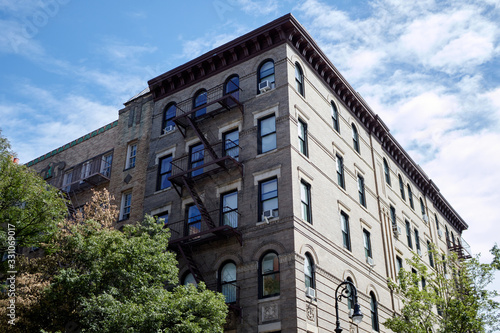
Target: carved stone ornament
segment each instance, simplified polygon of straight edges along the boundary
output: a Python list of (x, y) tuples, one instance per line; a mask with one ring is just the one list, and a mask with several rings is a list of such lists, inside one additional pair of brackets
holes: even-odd
[(263, 305), (262, 310), (262, 320), (263, 322), (267, 321), (276, 320), (279, 318), (278, 309), (278, 304), (274, 303), (269, 304)]
[(316, 308), (308, 304), (306, 310), (306, 315), (308, 320), (312, 322), (315, 322), (316, 318)]

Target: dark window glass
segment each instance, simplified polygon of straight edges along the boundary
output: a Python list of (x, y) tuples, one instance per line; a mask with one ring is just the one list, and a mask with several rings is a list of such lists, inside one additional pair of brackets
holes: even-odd
[(276, 130), (275, 117), (273, 114), (272, 116), (260, 119), (258, 123), (258, 153), (264, 153), (276, 149)]
[(421, 250), (420, 243), (419, 233), (417, 229), (415, 227), (414, 231), (415, 235), (415, 240), (416, 250), (419, 251)]
[(195, 278), (191, 272), (188, 272), (184, 277), (182, 280), (183, 281), (183, 285), (186, 286), (190, 284), (197, 286), (197, 283)]
[(224, 94), (227, 95), (231, 95), (237, 100), (239, 100), (239, 78), (237, 75), (233, 75), (235, 76), (232, 76), (226, 81), (224, 89)]
[(407, 243), (410, 248), (413, 249), (412, 244), (411, 231), (410, 222), (406, 220), (405, 222), (406, 224)]
[(409, 184), (407, 184), (408, 195), (409, 199), (410, 206), (413, 210), (414, 209), (414, 205), (412, 192), (411, 188)]
[(420, 202), (421, 210), (422, 218), (425, 219), (426, 215), (424, 202), (423, 202), (422, 198), (420, 198)]
[(344, 170), (343, 159), (340, 155), (336, 155), (336, 164), (337, 178), (337, 182), (339, 186), (345, 189), (345, 183)]
[(232, 303), (236, 302), (237, 293), (236, 278), (236, 265), (232, 262), (228, 262), (221, 267), (219, 274), (219, 278), (220, 292), (224, 295), (226, 303)]
[(439, 221), (437, 215), (438, 214), (433, 214), (435, 215), (435, 218), (436, 228), (438, 232), (440, 229)]
[(162, 130), (162, 134), (164, 134), (174, 129), (175, 127), (175, 122), (172, 120), (175, 118), (176, 114), (176, 104), (174, 103), (167, 105), (167, 106), (164, 111), (163, 115)]
[(295, 63), (295, 80), (296, 88), (297, 92), (303, 96), (304, 96), (304, 92), (303, 75), (302, 69), (298, 63)]
[(276, 178), (260, 182), (259, 187), (260, 194), (259, 207), (260, 215), (267, 211), (271, 211), (273, 216), (278, 216), (278, 182)]
[(168, 211), (164, 212), (163, 212), (157, 215), (156, 215), (158, 222), (159, 223), (163, 223), (164, 225), (168, 224)]
[(365, 229), (363, 229), (363, 237), (364, 241), (365, 257), (368, 258), (372, 258), (372, 251), (371, 244), (370, 233)]
[(171, 176), (172, 166), (171, 164), (172, 160), (172, 156), (170, 155), (165, 157), (164, 157), (159, 160), (159, 166), (158, 170), (159, 172), (158, 177), (158, 181), (157, 190), (159, 190), (167, 188), (171, 186), (171, 182), (167, 179)]
[(427, 247), (429, 259), (429, 262), (430, 266), (434, 268), (434, 261), (433, 257), (431, 244), (430, 241), (427, 241)]
[(194, 205), (191, 205), (187, 207), (187, 227), (186, 229), (187, 235), (198, 234), (201, 230), (201, 216), (198, 208)]
[[(353, 299), (352, 298), (353, 294), (353, 289), (350, 284), (347, 284), (346, 286), (348, 293), (347, 302), (347, 306), (349, 310), (353, 309), (354, 305)], [(347, 277), (346, 281), (353, 283), (351, 277)]]
[(305, 282), (305, 287), (308, 288), (315, 288), (314, 273), (313, 263), (314, 263), (310, 254), (306, 253), (305, 256), (304, 266)]
[(401, 198), (404, 200), (406, 200), (405, 197), (405, 193), (403, 181), (401, 175), (397, 176), (399, 177), (399, 182)]
[(379, 332), (379, 328), (378, 309), (378, 303), (375, 296), (373, 292), (370, 292), (370, 296), (371, 300), (370, 304), (371, 316), (372, 330), (376, 332)]
[(236, 160), (238, 160), (239, 156), (239, 134), (238, 129), (231, 131), (224, 134), (224, 156), (229, 156), (235, 159)]
[(302, 219), (310, 223), (312, 222), (311, 215), (311, 193), (310, 188), (311, 188), (309, 184), (303, 181), (301, 181), (300, 191), (301, 203), (301, 207)]
[(308, 156), (308, 151), (307, 130), (307, 124), (300, 119), (298, 121), (298, 135), (300, 152), (305, 155)]
[(357, 129), (355, 125), (353, 123), (352, 125), (352, 132), (353, 146), (356, 152), (360, 153), (360, 148), (359, 137)]
[(333, 127), (338, 133), (339, 131), (339, 116), (337, 108), (334, 102), (332, 100), (331, 105), (331, 113), (333, 125)]
[[(197, 108), (207, 103), (207, 92), (204, 90), (202, 90), (195, 95), (194, 101), (193, 108)], [(198, 117), (205, 114), (206, 112), (206, 107), (205, 107), (198, 110), (194, 113), (194, 117)]]
[(221, 224), (224, 225), (228, 225), (234, 228), (238, 227), (238, 195), (237, 191), (228, 193), (224, 194), (223, 193), (221, 202), (222, 206), (221, 211), (221, 215), (222, 219)]
[[(268, 60), (262, 64), (261, 65), (258, 72), (258, 86), (259, 86), (259, 84), (265, 81), (269, 81), (271, 88), (275, 88), (275, 72), (274, 63), (272, 60)], [(260, 94), (260, 92), (259, 87), (257, 87), (257, 93)]]
[[(194, 169), (195, 168), (203, 165), (204, 163), (204, 145), (201, 143), (190, 147), (190, 169)], [(199, 175), (203, 173), (203, 168), (201, 168), (191, 172), (191, 176), (193, 177)]]
[(342, 211), (341, 214), (341, 224), (343, 239), (343, 245), (347, 250), (351, 251), (350, 231), (349, 222), (349, 218), (347, 214)]
[(391, 185), (391, 181), (390, 172), (389, 166), (386, 159), (385, 158), (383, 159), (384, 167), (385, 180), (388, 185)]
[(280, 276), (279, 259), (277, 254), (273, 252), (269, 252), (263, 256), (260, 262), (259, 269), (260, 267), (260, 282), (259, 295), (262, 299), (262, 297), (268, 297), (278, 295), (280, 294)]
[(359, 200), (360, 204), (366, 207), (366, 201), (365, 190), (364, 179), (362, 176), (358, 175), (358, 188)]
[(390, 216), (392, 224), (392, 225), (396, 225), (397, 221), (396, 220), (396, 211), (395, 209), (391, 204), (390, 209)]
[(396, 259), (396, 264), (397, 272), (399, 275), (399, 273), (403, 267), (403, 261), (401, 257), (397, 256)]

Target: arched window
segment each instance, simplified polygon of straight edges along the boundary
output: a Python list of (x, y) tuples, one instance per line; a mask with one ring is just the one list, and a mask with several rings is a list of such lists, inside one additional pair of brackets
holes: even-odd
[(375, 294), (372, 292), (370, 292), (370, 297), (371, 301), (370, 303), (372, 330), (376, 332), (379, 332), (379, 328), (378, 309), (378, 302), (377, 302)]
[(425, 206), (422, 198), (420, 198), (420, 202), (421, 210), (422, 217), (425, 221), (427, 215), (426, 214), (425, 210)]
[(273, 60), (267, 60), (260, 65), (258, 72), (258, 81), (257, 79), (258, 86), (258, 90), (257, 92), (259, 95), (260, 91), (260, 87), (262, 87), (261, 83), (265, 82), (263, 81), (268, 81), (268, 85), (269, 89), (271, 89), (275, 87), (275, 71), (274, 64)]
[(339, 117), (338, 110), (334, 102), (332, 100), (331, 102), (331, 113), (333, 125), (333, 127), (338, 133), (339, 131)]
[(385, 180), (388, 185), (391, 185), (391, 181), (390, 174), (389, 166), (387, 161), (384, 157), (383, 161), (384, 167)]
[(454, 248), (456, 246), (455, 239), (453, 232), (451, 232), (451, 238), (453, 246)]
[(194, 284), (193, 285), (197, 286), (197, 284), (196, 280), (191, 272), (187, 272), (189, 273), (185, 274), (183, 280), (182, 278), (182, 283), (185, 287), (186, 286), (190, 284)]
[(313, 260), (310, 254), (306, 252), (305, 257), (304, 265), (305, 283), (305, 287), (308, 288), (315, 288), (314, 264)]
[(450, 247), (450, 238), (449, 231), (446, 225), (445, 226), (445, 234), (446, 238), (447, 246)]
[(236, 293), (237, 289), (236, 282), (236, 265), (232, 262), (228, 262), (221, 266), (219, 273), (219, 282), (220, 290), (225, 297), (225, 303), (232, 303), (236, 302), (236, 298), (237, 294)]
[(263, 255), (259, 263), (259, 297), (262, 298), (268, 297), (275, 296), (280, 294), (280, 279), (279, 260), (278, 255), (274, 252), (269, 252)]
[(224, 95), (231, 95), (237, 100), (239, 100), (239, 79), (238, 75), (233, 75), (229, 77), (224, 86)]
[(295, 84), (297, 92), (303, 96), (304, 96), (304, 91), (303, 76), (303, 72), (299, 64), (296, 61), (295, 66)]
[(174, 117), (175, 119), (176, 113), (176, 104), (174, 103), (169, 103), (165, 108), (163, 114), (162, 131), (161, 135), (171, 131), (175, 128), (175, 124), (173, 120)]
[[(347, 284), (346, 288), (347, 288), (348, 291), (347, 304), (348, 309), (350, 310), (354, 308), (354, 303), (352, 298), (353, 294), (352, 296), (353, 291), (351, 285)], [(353, 283), (353, 285), (354, 285), (353, 281), (350, 276), (345, 279), (349, 282)], [(351, 316), (351, 314), (348, 315)]]
[(414, 209), (414, 205), (412, 191), (409, 183), (408, 182), (407, 187), (409, 200), (410, 206), (413, 210)]
[(352, 125), (352, 132), (353, 146), (356, 151), (356, 152), (360, 153), (360, 149), (359, 138), (358, 132), (356, 127), (353, 122)]
[[(207, 94), (206, 90), (200, 90), (195, 96), (193, 100), (193, 108), (197, 108), (207, 103)], [(206, 113), (206, 107), (200, 109), (195, 112), (194, 117), (198, 117)]]
[(401, 197), (403, 200), (407, 200), (405, 198), (405, 193), (403, 181), (401, 175), (398, 175), (399, 181), (400, 191)]

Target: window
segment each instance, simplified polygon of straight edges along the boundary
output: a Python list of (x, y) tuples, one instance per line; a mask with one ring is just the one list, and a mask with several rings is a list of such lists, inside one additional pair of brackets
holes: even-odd
[(445, 234), (447, 246), (450, 247), (450, 238), (449, 231), (446, 225), (445, 226)]
[(343, 238), (343, 245), (347, 250), (351, 251), (350, 232), (349, 223), (349, 219), (348, 215), (344, 212), (342, 210), (341, 215), (341, 226)]
[(195, 205), (191, 205), (187, 206), (187, 222), (186, 220), (187, 228), (185, 229), (186, 235), (186, 236), (196, 234), (200, 232), (201, 230), (201, 215), (197, 206)]
[(163, 223), (165, 225), (169, 224), (168, 223), (168, 211), (166, 211), (161, 213), (160, 213), (156, 215), (158, 223)]
[(263, 215), (267, 211), (271, 211), (271, 216), (278, 217), (278, 182), (276, 177), (274, 179), (263, 181), (259, 183), (259, 198), (260, 196), (259, 205), (259, 216)]
[(226, 303), (232, 303), (236, 302), (237, 291), (236, 280), (236, 265), (232, 262), (226, 262), (221, 268), (218, 275), (219, 279), (220, 292), (224, 295)]
[(276, 132), (275, 115), (267, 117), (258, 120), (258, 153), (264, 153), (276, 149)]
[(434, 263), (432, 251), (432, 247), (430, 241), (427, 241), (427, 246), (429, 261), (430, 266), (433, 268), (434, 268)]
[(374, 292), (370, 292), (370, 297), (371, 301), (370, 304), (371, 316), (372, 330), (376, 332), (379, 332), (379, 328), (378, 309), (378, 303), (376, 299)]
[(403, 181), (401, 175), (397, 176), (399, 177), (399, 182), (401, 198), (405, 201), (406, 200), (405, 195), (405, 193)]
[(131, 201), (132, 193), (130, 192), (126, 193), (123, 193), (122, 196), (121, 206), (120, 213), (120, 220), (125, 220), (129, 219), (130, 215), (131, 207)]
[[(352, 287), (349, 283), (348, 285), (347, 283), (346, 288), (348, 292), (347, 302), (347, 306), (349, 310), (353, 309), (354, 305), (353, 298), (353, 292)], [(351, 277), (347, 277), (346, 280), (347, 281), (353, 284)]]
[(343, 162), (343, 158), (339, 155), (337, 153), (336, 158), (336, 164), (337, 178), (337, 182), (339, 186), (345, 189), (344, 167)]
[(425, 289), (426, 285), (426, 281), (423, 275), (421, 278), (422, 289)]
[(442, 254), (442, 255), (443, 271), (446, 276), (447, 273), (447, 269), (446, 258), (444, 254)]
[(69, 170), (64, 174), (63, 181), (63, 191), (68, 192), (69, 192), (71, 188), (72, 178), (73, 170)]
[(366, 201), (365, 192), (364, 179), (362, 176), (358, 175), (358, 187), (359, 201), (362, 206), (366, 207)]
[(415, 240), (416, 248), (417, 252), (421, 251), (420, 244), (419, 233), (417, 229), (415, 227), (414, 231), (415, 235)]
[(171, 131), (176, 128), (175, 127), (175, 123), (173, 120), (176, 116), (176, 110), (177, 108), (175, 103), (170, 103), (164, 110), (163, 114), (162, 129), (162, 134), (164, 134)]
[(172, 155), (171, 155), (164, 157), (159, 160), (157, 190), (161, 190), (167, 188), (171, 186), (171, 182), (167, 179), (171, 176), (172, 168), (171, 161), (172, 163)]
[[(224, 94), (227, 95), (231, 95), (237, 100), (239, 100), (239, 79), (238, 75), (234, 75), (230, 77), (229, 77), (225, 84), (224, 89)], [(231, 107), (232, 105), (233, 101), (228, 101)]]
[(391, 204), (390, 209), (390, 216), (392, 224), (392, 225), (396, 225), (397, 224), (396, 217), (396, 211), (395, 209)]
[(451, 240), (454, 248), (456, 246), (455, 241), (454, 235), (452, 231), (451, 234)]
[(332, 100), (331, 102), (331, 113), (333, 125), (333, 129), (334, 127), (335, 131), (340, 132), (339, 123), (339, 117), (338, 110), (334, 102)]
[(91, 170), (91, 161), (87, 161), (82, 164), (80, 175), (80, 184), (81, 184), (90, 176)]
[(412, 249), (413, 249), (412, 244), (411, 231), (410, 222), (406, 220), (406, 222), (405, 220), (406, 225), (407, 243), (409, 248)]
[(111, 169), (113, 154), (107, 154), (102, 157), (101, 166), (101, 174), (107, 177), (110, 177)]
[(260, 83), (265, 82), (263, 81), (268, 81), (271, 88), (271, 89), (275, 87), (275, 72), (274, 63), (272, 60), (268, 60), (261, 64), (261, 65), (258, 71), (258, 81), (257, 94), (260, 94), (260, 90), (259, 87)]
[(409, 199), (410, 206), (413, 210), (414, 209), (414, 205), (412, 191), (410, 185), (411, 184), (407, 184), (408, 195)]
[(424, 220), (425, 221), (427, 215), (426, 215), (424, 202), (423, 202), (422, 198), (420, 198), (420, 202), (421, 210), (422, 217)]
[(310, 254), (306, 252), (305, 256), (304, 265), (305, 283), (305, 287), (308, 288), (315, 288), (314, 269), (314, 263)]
[(352, 130), (353, 148), (354, 148), (356, 152), (360, 153), (360, 148), (359, 137), (358, 132), (356, 127), (353, 122), (352, 126)]
[[(200, 90), (195, 96), (193, 100), (193, 109), (200, 107), (206, 104), (207, 102), (207, 94), (206, 90)], [(195, 118), (205, 114), (206, 112), (206, 107), (204, 107), (197, 110), (194, 114)]]
[(365, 258), (373, 258), (372, 255), (372, 250), (371, 246), (370, 233), (365, 229), (363, 229), (364, 248), (365, 252)]
[(298, 135), (300, 152), (306, 156), (308, 156), (308, 151), (307, 130), (307, 124), (300, 119), (298, 121)]
[(301, 180), (300, 189), (301, 205), (302, 219), (310, 223), (312, 222), (311, 215), (311, 190), (310, 192), (311, 186), (307, 183)]
[(399, 274), (399, 273), (403, 267), (403, 261), (401, 257), (397, 256), (396, 259), (396, 264), (397, 274)]
[(234, 191), (222, 195), (221, 206), (222, 204), (221, 211), (221, 215), (222, 219), (221, 221), (221, 225), (227, 225), (236, 228), (238, 225), (238, 191)]
[(225, 133), (223, 138), (224, 142), (224, 150), (223, 155), (225, 156), (229, 156), (235, 159), (236, 160), (238, 160), (239, 156), (239, 134), (238, 129), (236, 129)]
[(127, 152), (126, 169), (132, 168), (135, 167), (136, 158), (137, 148), (137, 144), (130, 144), (132, 145), (128, 145)]
[(197, 284), (196, 280), (194, 276), (191, 272), (188, 272), (184, 277), (182, 280), (183, 281), (183, 285), (186, 286), (190, 284), (197, 286)]
[(280, 280), (279, 259), (277, 254), (273, 252), (268, 252), (261, 258), (259, 268), (260, 285), (259, 292), (259, 297), (262, 298), (268, 297), (275, 296), (280, 294)]
[(299, 64), (296, 61), (295, 66), (295, 86), (297, 91), (300, 95), (304, 96), (303, 74), (303, 72)]
[(440, 228), (439, 221), (437, 215), (438, 214), (434, 214), (436, 226), (436, 230), (438, 231), (439, 234)]
[(386, 182), (390, 187), (391, 183), (390, 171), (389, 166), (387, 161), (384, 157), (383, 162), (384, 166), (384, 170), (385, 180)]
[[(201, 143), (190, 147), (190, 169), (194, 169), (203, 165), (204, 163), (204, 145)], [(193, 177), (199, 175), (203, 173), (203, 168), (199, 168), (199, 169), (191, 171), (191, 177)]]

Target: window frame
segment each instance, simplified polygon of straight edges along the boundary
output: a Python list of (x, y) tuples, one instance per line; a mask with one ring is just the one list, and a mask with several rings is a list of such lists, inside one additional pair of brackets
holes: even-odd
[[(168, 181), (168, 177), (170, 177), (172, 173), (172, 162), (173, 156), (170, 154), (159, 158), (158, 163), (157, 185), (157, 191), (159, 191), (165, 189), (170, 188), (172, 185), (170, 181)], [(163, 161), (169, 159), (170, 159), (169, 166), (165, 172), (162, 172), (163, 162)], [(168, 184), (168, 186), (163, 187), (163, 179), (164, 175), (166, 177)]]
[[(277, 252), (271, 250), (264, 253), (259, 260), (259, 286), (258, 290), (259, 296), (258, 294), (259, 299), (267, 298), (276, 296), (280, 295), (281, 288), (280, 269), (279, 256)], [(265, 282), (266, 284), (265, 277), (274, 275), (273, 281), (277, 281), (277, 289), (278, 291), (271, 294), (265, 294), (265, 286), (266, 288)], [(272, 254), (276, 257), (273, 260), (273, 270), (265, 272), (263, 270), (263, 264), (264, 260), (267, 256)], [(277, 264), (277, 269), (275, 268), (275, 264)], [(277, 274), (277, 279), (276, 277)]]
[[(312, 203), (311, 196), (311, 185), (307, 182), (301, 179), (300, 186), (301, 210), (301, 218), (305, 221), (311, 224), (312, 224), (312, 208), (311, 201)], [(306, 198), (303, 197), (303, 194), (305, 194)]]
[(390, 217), (392, 225), (397, 225), (397, 221), (396, 210), (394, 206), (390, 205)]
[(355, 151), (359, 154), (360, 154), (360, 149), (359, 134), (356, 126), (353, 122), (352, 124), (352, 131), (353, 147)]
[[(228, 260), (223, 263), (219, 268), (218, 273), (218, 291), (224, 295), (226, 304), (232, 304), (236, 303), (238, 299), (237, 280), (237, 267), (233, 260)], [(234, 280), (227, 281), (223, 280), (224, 278), (224, 269), (229, 265), (234, 265)], [(233, 294), (226, 295), (224, 289), (228, 289)], [(228, 300), (228, 296), (233, 296)], [(225, 286), (229, 286), (229, 288), (225, 288)]]
[(137, 143), (129, 143), (127, 147), (127, 154), (125, 170), (127, 170), (135, 167), (137, 154)]
[(304, 88), (304, 76), (303, 71), (299, 63), (297, 62), (295, 62), (295, 87), (297, 91), (301, 96), (305, 97)]
[(429, 263), (432, 268), (436, 267), (434, 265), (434, 260), (432, 252), (431, 243), (428, 239), (427, 244), (427, 246), (429, 262)]
[(411, 233), (411, 226), (409, 221), (407, 220), (405, 220), (406, 229), (407, 239), (407, 244), (409, 248), (413, 250), (413, 247)]
[(425, 205), (422, 198), (420, 197), (419, 199), (421, 207), (422, 220), (423, 219), (425, 219), (425, 217), (427, 214), (426, 215)]
[[(236, 188), (235, 190), (229, 191), (221, 194), (220, 197), (220, 224), (221, 226), (226, 225), (230, 226), (233, 228), (237, 228), (238, 226), (239, 219), (238, 206), (238, 191)], [(236, 195), (236, 208), (228, 207), (230, 206), (224, 206), (224, 201), (225, 197), (229, 196), (233, 196), (231, 195)], [(235, 223), (234, 221), (234, 217), (233, 219), (229, 218), (230, 223), (228, 224), (224, 221), (226, 221), (225, 216), (229, 215), (227, 214), (230, 214), (230, 216), (235, 216)], [(227, 208), (226, 207), (230, 209), (226, 210), (225, 209)]]
[(351, 240), (350, 234), (349, 215), (343, 211), (341, 211), (340, 215), (341, 227), (343, 243), (343, 247), (348, 251), (352, 251)]
[[(314, 261), (311, 255), (307, 252), (306, 251), (304, 258), (304, 281), (306, 289), (309, 287), (309, 288), (316, 289), (315, 280), (315, 270)], [(310, 274), (311, 275), (306, 274), (309, 269)], [(308, 270), (307, 268), (308, 266), (309, 268)]]
[(73, 175), (73, 169), (69, 169), (64, 173), (62, 187), (63, 191), (68, 192), (70, 192), (71, 188), (71, 186)]
[[(202, 219), (201, 214), (198, 208), (194, 203), (189, 203), (191, 204), (186, 205), (185, 212), (185, 221), (184, 236), (187, 236), (194, 235), (202, 231)], [(194, 209), (198, 211), (198, 215), (191, 215), (191, 209), (195, 210)], [(198, 225), (197, 232), (190, 232), (192, 231), (191, 227), (194, 226), (195, 229), (197, 224)]]
[[(276, 116), (274, 113), (258, 119), (258, 154), (263, 154), (274, 150), (277, 149), (277, 141), (276, 120)], [(263, 136), (262, 131), (262, 122), (274, 117), (274, 131), (269, 132), (264, 134)], [(273, 136), (274, 138), (274, 148), (268, 149), (264, 151), (263, 148), (262, 144), (264, 139)]]
[[(176, 116), (177, 107), (175, 102), (171, 102), (164, 108), (163, 113), (162, 124), (161, 131), (161, 135), (165, 134), (167, 133), (166, 128), (169, 126), (173, 126), (175, 130), (176, 126), (176, 125), (173, 120)], [(173, 110), (173, 115), (172, 113)]]
[[(276, 198), (277, 206), (277, 208), (273, 208), (272, 211), (277, 210), (279, 216), (279, 194), (278, 179), (277, 177), (273, 177), (271, 178), (265, 179), (258, 182), (258, 186), (259, 186), (258, 190), (259, 198), (258, 197), (259, 202), (258, 221), (262, 220), (262, 216), (264, 211), (264, 203), (272, 200)], [(275, 181), (276, 185), (276, 194), (275, 196), (264, 199), (263, 200), (263, 195), (269, 193), (271, 192), (269, 192), (263, 193), (263, 186), (270, 183)]]
[(337, 183), (341, 188), (345, 189), (345, 177), (344, 168), (343, 157), (338, 154), (336, 154), (336, 165), (337, 179)]
[(365, 254), (365, 258), (371, 258), (373, 259), (372, 247), (371, 242), (371, 236), (369, 231), (365, 229), (363, 229), (363, 239)]
[[(204, 165), (205, 151), (205, 147), (203, 143), (201, 142), (197, 142), (199, 143), (194, 144), (189, 147), (189, 169), (197, 168), (198, 167)], [(190, 172), (190, 176), (193, 177), (203, 174), (205, 168), (201, 168)], [(193, 156), (198, 156), (197, 159), (193, 159)], [(202, 149), (198, 149), (194, 149), (199, 147)], [(201, 164), (197, 164), (200, 163), (201, 161)]]
[[(354, 308), (354, 304), (352, 294), (352, 288), (350, 284), (347, 284), (346, 287), (347, 292), (348, 290), (349, 295), (347, 298), (347, 308), (350, 310)], [(351, 277), (350, 276), (345, 279), (353, 285), (354, 285), (354, 283)]]
[[(235, 99), (239, 101), (239, 92), (240, 88), (239, 83), (239, 78), (238, 74), (231, 74), (226, 80), (224, 84), (224, 95), (230, 95), (234, 97)], [(228, 89), (229, 85), (230, 84), (231, 84), (236, 87), (232, 90)], [(232, 80), (237, 79), (237, 84)]]
[(414, 228), (415, 243), (416, 249), (417, 251), (421, 251), (420, 240), (419, 232), (417, 228)]
[[(229, 156), (233, 158), (237, 161), (239, 160), (239, 130), (240, 129), (237, 128), (230, 130), (223, 133), (223, 156)], [(227, 136), (234, 133), (237, 133), (238, 137), (237, 142), (234, 141), (230, 139), (227, 139)], [(233, 156), (233, 153), (227, 153), (234, 150), (238, 150), (236, 156)], [(234, 144), (234, 146), (231, 146), (229, 149), (227, 140), (229, 140), (230, 144)]]
[(333, 127), (336, 132), (340, 133), (340, 129), (339, 114), (338, 109), (334, 101), (331, 101), (330, 106), (331, 104), (331, 112)]
[(375, 333), (380, 331), (379, 323), (378, 310), (378, 302), (375, 295), (373, 291), (371, 291), (370, 294), (370, 303), (371, 323), (372, 329)]
[(366, 208), (366, 194), (365, 190), (364, 177), (362, 177), (359, 173), (358, 175), (358, 188), (359, 202), (362, 206)]
[(299, 147), (299, 151), (308, 158), (308, 127), (306, 122), (304, 122), (300, 117), (298, 120), (298, 131)]
[(120, 221), (128, 220), (130, 218), (131, 210), (132, 202), (131, 204), (132, 196), (132, 191), (122, 192), (122, 198), (120, 208)]
[(164, 219), (163, 226), (164, 224), (164, 226), (168, 224), (169, 212), (170, 211), (166, 210), (154, 215), (157, 219), (158, 220), (162, 218)]
[[(200, 89), (194, 94), (193, 99), (193, 109), (207, 104), (208, 100), (208, 94), (206, 89)], [(205, 114), (206, 114), (206, 107), (204, 107), (192, 113), (192, 118), (196, 118), (200, 117)], [(199, 98), (204, 95), (204, 100), (199, 100)]]
[(391, 186), (391, 184), (390, 169), (387, 161), (384, 157), (383, 159), (384, 169), (385, 181), (387, 185)]
[(404, 201), (406, 201), (405, 193), (404, 184), (403, 180), (400, 174), (398, 176), (400, 189), (400, 193), (401, 197), (403, 200)]
[[(271, 89), (274, 89), (276, 85), (275, 80), (275, 64), (273, 59), (267, 58), (269, 59), (264, 60), (259, 66), (257, 72), (257, 95), (261, 93), (259, 87), (260, 83), (265, 81), (268, 78), (272, 77), (272, 82), (270, 79), (266, 81), (270, 81)], [(262, 76), (262, 69), (267, 63), (271, 63), (272, 65), (272, 73)]]
[(408, 182), (407, 185), (408, 195), (410, 206), (414, 211), (414, 206), (413, 195), (410, 184)]
[[(111, 174), (113, 157), (113, 152), (111, 152), (109, 153), (103, 154), (101, 161), (100, 173), (105, 176), (109, 178)], [(109, 158), (109, 162), (108, 160)]]

